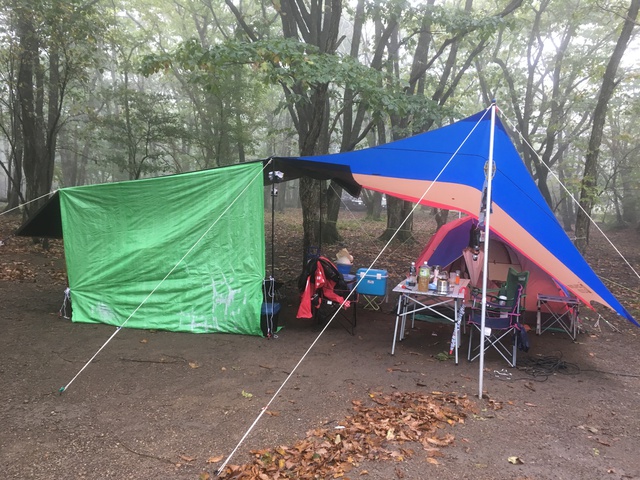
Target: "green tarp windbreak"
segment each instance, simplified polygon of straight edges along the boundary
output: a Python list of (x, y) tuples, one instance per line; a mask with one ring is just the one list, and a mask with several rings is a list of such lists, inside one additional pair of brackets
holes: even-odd
[(260, 312), (265, 268), (262, 163), (252, 163), (177, 175), (125, 182), (66, 188), (59, 191), (67, 267), (73, 307), (73, 321), (121, 325), (127, 320), (126, 327), (198, 333), (215, 332), (260, 335)]

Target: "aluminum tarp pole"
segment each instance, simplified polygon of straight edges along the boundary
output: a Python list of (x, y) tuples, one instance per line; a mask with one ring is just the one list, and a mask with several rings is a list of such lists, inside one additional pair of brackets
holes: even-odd
[(489, 248), (490, 216), (491, 209), (492, 187), (492, 181), (494, 169), (494, 157), (493, 159), (495, 126), (496, 105), (495, 100), (491, 106), (491, 118), (489, 152), (487, 164), (485, 166), (485, 174), (487, 178), (485, 209), (484, 246), (482, 292), (480, 346), (479, 369), (479, 398), (483, 398), (483, 379), (484, 363), (485, 341), (486, 303)]

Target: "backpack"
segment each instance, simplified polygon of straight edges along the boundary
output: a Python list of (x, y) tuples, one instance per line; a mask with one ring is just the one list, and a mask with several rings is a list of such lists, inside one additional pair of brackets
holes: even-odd
[(526, 352), (528, 352), (530, 348), (530, 341), (525, 327), (519, 324), (516, 329), (516, 333), (518, 345), (519, 350)]

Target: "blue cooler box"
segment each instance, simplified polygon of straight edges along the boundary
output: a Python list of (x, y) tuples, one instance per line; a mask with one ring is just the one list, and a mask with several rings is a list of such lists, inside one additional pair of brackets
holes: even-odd
[(357, 270), (357, 275), (360, 282), (357, 287), (357, 292), (365, 295), (386, 296), (386, 286), (388, 274), (386, 270), (369, 269), (368, 273), (366, 268), (362, 268)]

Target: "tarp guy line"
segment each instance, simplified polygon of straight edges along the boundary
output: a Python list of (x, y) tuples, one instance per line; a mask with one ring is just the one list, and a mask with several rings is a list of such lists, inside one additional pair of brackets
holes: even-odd
[[(362, 227), (363, 223), (361, 219), (359, 219), (355, 216), (353, 212), (348, 206), (341, 198), (341, 202), (344, 206), (347, 211), (351, 216), (352, 219), (356, 221), (358, 226), (360, 227), (363, 234), (363, 238), (368, 238), (371, 242), (372, 246), (374, 237), (367, 231)], [(399, 245), (397, 249), (389, 253), (390, 257), (405, 244), (408, 240), (407, 240), (400, 245)], [(330, 182), (330, 186), (333, 191), (337, 194), (337, 192)], [(459, 215), (462, 212), (458, 212)], [(412, 212), (413, 214), (413, 209)]]
[(184, 260), (206, 236), (236, 202), (247, 190), (260, 175), (264, 175), (264, 169), (272, 162), (269, 160), (258, 173), (251, 179), (240, 193), (224, 210), (188, 250), (165, 276), (143, 300), (126, 319), (114, 332), (107, 340), (85, 364), (67, 384), (59, 389), (59, 393), (63, 393), (87, 367), (136, 313), (147, 301)]
[[(7, 214), (24, 206), (37, 201), (45, 197), (53, 195), (58, 190), (51, 192), (50, 192), (27, 202), (21, 204), (11, 209), (1, 212), (0, 211), (0, 216)], [(7, 237), (3, 239), (0, 239), (0, 246), (1, 246), (5, 245), (7, 240), (15, 235), (12, 233)]]
[(620, 251), (597, 224), (576, 199), (559, 178), (544, 161), (537, 152), (525, 138), (517, 128), (511, 121), (510, 119), (505, 116), (504, 117), (507, 121), (516, 133), (517, 132), (522, 141), (528, 146), (537, 158), (547, 169), (550, 174), (555, 178), (558, 183), (570, 197), (575, 205), (577, 205), (589, 219), (590, 221), (629, 267), (639, 279), (640, 275), (628, 261)]
[[(256, 418), (245, 433), (241, 438), (236, 446), (216, 471), (214, 475), (219, 476), (238, 449), (256, 425), (267, 409), (275, 399), (298, 368), (343, 307), (363, 280), (392, 242), (407, 221), (410, 215), (407, 215), (403, 221), (367, 268), (364, 274), (358, 278), (356, 285), (350, 292), (336, 311), (305, 352), (281, 385), (262, 409)], [(420, 198), (414, 205), (411, 211), (412, 215), (431, 189), (473, 132), (489, 110), (488, 108), (462, 142), (424, 192)], [(398, 333), (394, 330), (394, 337)]]
[[(362, 238), (369, 240), (370, 245), (374, 246), (374, 236), (367, 231), (363, 228), (363, 221), (355, 216), (352, 210), (348, 206), (341, 198), (341, 202), (344, 206), (347, 212), (351, 215), (351, 219), (355, 221), (360, 228), (362, 234)], [(337, 192), (333, 186), (330, 181), (329, 185), (333, 191), (337, 194)], [(408, 241), (407, 239), (405, 242), (398, 247), (398, 249)], [(389, 253), (393, 256), (394, 251)]]
[(24, 206), (37, 201), (45, 197), (50, 196), (56, 193), (57, 189), (55, 191), (44, 194), (36, 198), (29, 201), (23, 203), (11, 209), (4, 211), (0, 213), (0, 216), (7, 214)]

